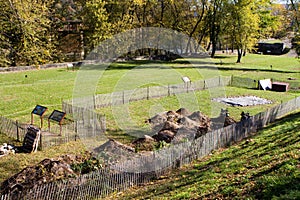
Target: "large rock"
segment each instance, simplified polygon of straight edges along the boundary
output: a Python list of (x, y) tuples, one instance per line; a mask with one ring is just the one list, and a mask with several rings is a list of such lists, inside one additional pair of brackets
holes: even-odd
[(135, 150), (134, 148), (123, 144), (119, 142), (112, 139), (109, 139), (109, 140), (100, 146), (94, 149), (93, 150), (94, 154), (100, 159), (104, 159), (104, 162), (108, 165), (118, 162), (122, 160), (126, 160), (130, 157), (136, 156), (135, 155)]
[(197, 122), (193, 120), (188, 117), (184, 117), (180, 119), (179, 124), (183, 127), (188, 128), (186, 129), (197, 130), (198, 127), (200, 126), (198, 122), (197, 124)]
[(221, 111), (218, 117), (214, 118), (212, 118), (212, 126), (211, 126), (213, 130), (217, 129), (231, 125), (235, 123), (236, 123), (236, 119), (235, 121), (231, 116), (230, 118), (229, 113), (227, 109), (221, 109)]
[(177, 123), (168, 121), (167, 120), (164, 124), (164, 125), (162, 129), (163, 130), (170, 130), (172, 132), (176, 133), (180, 127)]
[(200, 126), (205, 127), (203, 126), (208, 127), (210, 127), (211, 123), (211, 121), (209, 117), (203, 114), (199, 111), (197, 111), (188, 116), (188, 118), (189, 118), (194, 121), (198, 123), (199, 125)]
[(179, 129), (177, 133), (174, 137), (171, 143), (174, 144), (181, 143), (187, 141), (187, 140), (190, 141), (194, 140), (196, 136), (196, 131), (185, 127), (183, 127)]
[(145, 122), (150, 123), (152, 130), (155, 130), (153, 131), (157, 132), (162, 129), (164, 124), (167, 120), (167, 115), (164, 111), (164, 113), (157, 114), (153, 117), (147, 120), (147, 121)]
[(182, 117), (184, 117), (190, 115), (190, 112), (185, 108), (181, 108), (177, 110), (176, 113), (180, 115)]

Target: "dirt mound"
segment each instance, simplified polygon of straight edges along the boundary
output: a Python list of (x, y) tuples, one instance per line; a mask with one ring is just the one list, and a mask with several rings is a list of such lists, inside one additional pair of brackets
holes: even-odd
[(31, 189), (38, 185), (48, 183), (59, 180), (68, 178), (68, 179), (77, 177), (79, 174), (72, 170), (71, 165), (82, 163), (87, 158), (85, 157), (70, 155), (66, 155), (60, 157), (56, 159), (45, 159), (36, 165), (24, 168), (22, 171), (16, 174), (8, 179), (4, 181), (0, 187), (1, 194), (11, 193), (12, 194), (16, 194), (21, 193), (29, 189)]
[(190, 115), (190, 112), (185, 108), (181, 108), (177, 110), (176, 113), (182, 116), (182, 117)]
[(132, 144), (135, 148), (135, 151), (153, 151), (154, 149), (154, 147), (156, 143), (156, 139), (150, 136), (146, 135), (145, 134), (144, 138), (139, 138), (132, 142)]
[(150, 126), (151, 126), (152, 130), (156, 132), (156, 134), (152, 136), (158, 143), (163, 141), (167, 143), (174, 142), (176, 143), (185, 139), (189, 139), (189, 140), (197, 138), (211, 130), (210, 125), (211, 127), (211, 121), (209, 117), (198, 111), (191, 113), (186, 108), (181, 108), (176, 111), (171, 111), (160, 113), (149, 119), (145, 122), (149, 122)]
[(109, 165), (113, 163), (117, 162), (121, 160), (128, 159), (128, 157), (136, 156), (135, 155), (135, 149), (129, 146), (123, 144), (112, 139), (109, 139), (108, 141), (93, 150), (93, 153), (95, 153), (96, 157), (104, 159), (105, 164)]

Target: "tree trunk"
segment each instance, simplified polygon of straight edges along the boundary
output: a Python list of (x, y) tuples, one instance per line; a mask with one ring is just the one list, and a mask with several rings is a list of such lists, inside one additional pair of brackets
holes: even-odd
[(237, 62), (235, 63), (241, 63), (242, 53), (243, 55), (243, 50), (239, 48), (237, 49), (238, 55)]
[(217, 45), (215, 40), (212, 44), (212, 47), (211, 58), (214, 58), (215, 57), (216, 47)]
[[(193, 30), (190, 32), (188, 42), (186, 48), (186, 53), (187, 55), (189, 50), (191, 39), (196, 30), (198, 26), (202, 20), (204, 15), (205, 7), (204, 2), (202, 2), (202, 6), (201, 15), (199, 16), (197, 21), (194, 27), (193, 26)], [(191, 52), (191, 47), (190, 50)]]
[(204, 34), (201, 34), (201, 35), (198, 42), (197, 46), (195, 50), (196, 54), (198, 52), (199, 48), (201, 45), (201, 43), (204, 37)]
[(211, 46), (211, 42), (210, 41), (206, 48), (206, 51), (210, 51), (209, 50)]

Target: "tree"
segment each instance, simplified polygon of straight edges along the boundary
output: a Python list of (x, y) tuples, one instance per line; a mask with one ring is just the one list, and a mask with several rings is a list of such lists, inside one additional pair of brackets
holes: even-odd
[(10, 42), (11, 35), (9, 35), (11, 29), (11, 25), (9, 22), (10, 17), (9, 6), (8, 1), (2, 0), (1, 0), (0, 15), (0, 67), (10, 66), (13, 61), (10, 59), (11, 47), (12, 49)]
[[(190, 52), (189, 51), (189, 47), (191, 49), (190, 45), (191, 39), (194, 35), (197, 30), (199, 25), (200, 25), (203, 20), (205, 15), (206, 9), (208, 2), (205, 0), (203, 0), (197, 4), (193, 6), (194, 16), (198, 18), (197, 19), (193, 28), (189, 34), (189, 38), (186, 49), (186, 53)], [(198, 10), (200, 10), (199, 14), (198, 11)], [(200, 9), (197, 8), (200, 7)]]
[(207, 51), (210, 47), (211, 44), (212, 46), (211, 57), (213, 58), (215, 54), (217, 48), (217, 44), (221, 33), (222, 32), (222, 28), (226, 28), (222, 25), (224, 25), (224, 18), (226, 15), (225, 9), (224, 9), (227, 3), (227, 1), (221, 0), (212, 0), (214, 1), (210, 1), (210, 5), (206, 19), (207, 21), (209, 31), (210, 43), (208, 47), (207, 46)]
[(92, 50), (99, 45), (99, 43), (108, 38), (111, 36), (111, 25), (109, 21), (108, 23), (108, 14), (105, 8), (105, 1), (99, 0), (87, 0), (83, 6), (82, 13), (81, 11), (81, 16), (84, 28), (84, 32), (85, 44), (87, 53)]
[[(259, 29), (260, 37), (267, 38), (269, 38), (274, 37), (280, 28), (281, 24), (281, 16), (277, 13), (281, 11), (279, 6), (278, 4), (272, 5), (268, 4), (264, 6), (262, 6), (259, 8), (257, 13), (259, 17)], [(276, 14), (274, 13), (277, 12)]]
[(295, 25), (296, 29), (296, 31), (299, 31), (300, 25), (300, 1), (298, 0), (291, 0), (289, 1), (291, 5), (291, 9), (293, 13), (293, 21)]
[(51, 26), (51, 21), (48, 16), (49, 12), (48, 8), (52, 1), (34, 0), (25, 0), (21, 2), (14, 0), (1, 0), (1, 26), (0, 28), (1, 32), (1, 39), (4, 43), (1, 42), (1, 51), (5, 53), (0, 58), (4, 61), (2, 65), (37, 65), (49, 62), (53, 59), (54, 50), (54, 46), (52, 42), (52, 33), (49, 31)]
[(238, 54), (237, 63), (241, 62), (242, 55), (246, 53), (246, 51), (252, 48), (256, 42), (256, 38), (258, 33), (259, 22), (259, 18), (258, 14), (253, 11), (257, 9), (257, 1), (253, 0), (234, 0), (229, 4), (230, 8), (230, 16), (228, 21), (229, 31), (236, 46)]

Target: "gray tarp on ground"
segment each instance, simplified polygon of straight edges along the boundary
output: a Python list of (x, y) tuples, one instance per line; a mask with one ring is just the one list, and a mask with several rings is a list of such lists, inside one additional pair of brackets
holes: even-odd
[(249, 106), (256, 105), (267, 104), (271, 104), (272, 102), (272, 101), (258, 97), (254, 96), (244, 96), (240, 97), (224, 98), (216, 98), (212, 100), (223, 103), (234, 106)]

